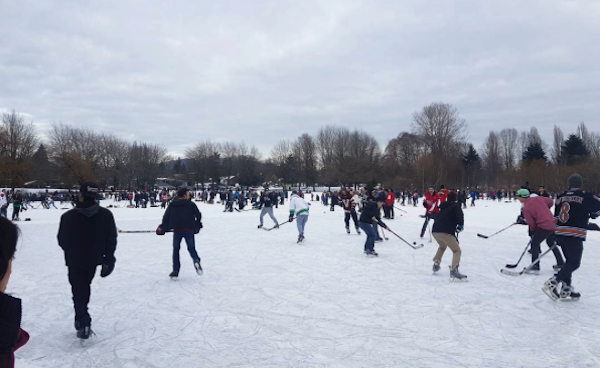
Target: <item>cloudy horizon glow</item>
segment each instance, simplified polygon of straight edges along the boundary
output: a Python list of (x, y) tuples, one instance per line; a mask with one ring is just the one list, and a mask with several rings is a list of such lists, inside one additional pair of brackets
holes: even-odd
[(479, 149), (489, 131), (512, 127), (524, 131), (535, 125), (547, 144), (551, 142), (553, 125), (559, 125), (568, 135), (582, 120), (590, 130), (599, 132), (600, 49), (596, 44), (600, 28), (600, 1), (504, 1), (500, 2), (394, 1), (218, 1), (185, 1), (155, 2), (131, 1), (77, 2), (59, 1), (45, 2), (0, 0), (4, 26), (0, 32), (0, 111), (15, 110), (34, 122), (42, 136), (54, 121), (111, 133), (126, 139), (163, 144), (173, 155), (182, 155), (186, 149), (203, 140), (246, 142), (259, 148), (265, 158), (278, 139), (293, 139), (306, 132), (314, 135), (322, 125), (341, 125), (371, 132), (384, 150), (388, 140), (411, 128), (412, 114), (431, 102), (441, 101), (456, 106), (468, 125), (469, 140)]

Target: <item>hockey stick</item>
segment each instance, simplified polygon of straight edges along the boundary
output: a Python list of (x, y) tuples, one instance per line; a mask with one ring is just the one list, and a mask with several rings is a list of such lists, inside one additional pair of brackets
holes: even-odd
[(395, 206), (393, 206), (394, 208), (402, 212), (407, 213), (408, 213), (408, 212), (402, 209)]
[[(415, 249), (419, 249), (424, 247), (424, 245), (422, 243), (418, 245), (417, 246), (415, 241), (415, 245), (411, 244), (403, 238), (397, 234), (388, 227), (388, 231), (395, 235), (397, 237), (402, 241), (412, 248)], [(380, 222), (375, 219), (373, 220), (377, 223), (379, 223)]]
[(122, 230), (118, 229), (118, 233), (154, 233), (157, 231), (155, 230)]
[(505, 268), (512, 268), (510, 269), (516, 268), (526, 253), (529, 248), (531, 244), (531, 240), (530, 240), (522, 253), (518, 260), (515, 264), (506, 264)]
[(500, 230), (493, 234), (488, 236), (481, 234), (478, 233), (477, 236), (482, 238), (487, 239), (500, 233), (506, 230), (515, 225), (517, 224), (515, 223), (512, 224)]
[(390, 239), (386, 236), (384, 231), (382, 227), (381, 232), (382, 234), (384, 239), (387, 241)]
[(278, 228), (286, 224), (292, 222), (288, 220), (288, 221), (285, 222), (281, 224), (278, 224), (271, 228), (264, 228), (264, 227), (262, 228), (266, 231), (270, 231), (274, 229)]
[(500, 270), (501, 273), (512, 276), (519, 276), (525, 273), (531, 269), (534, 266), (539, 263), (542, 257), (543, 257), (555, 249), (557, 245), (555, 244), (539, 256), (537, 260), (533, 262), (528, 266), (523, 269), (523, 270), (518, 272), (514, 271), (511, 271), (504, 268)]

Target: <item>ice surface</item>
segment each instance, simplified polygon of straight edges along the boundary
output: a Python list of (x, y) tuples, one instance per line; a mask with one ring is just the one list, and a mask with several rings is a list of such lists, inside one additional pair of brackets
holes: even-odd
[[(182, 267), (178, 281), (171, 281), (171, 235), (120, 234), (116, 256), (118, 260), (114, 274), (104, 280), (97, 275), (93, 282), (90, 309), (97, 338), (83, 349), (75, 337), (71, 296), (63, 254), (56, 241), (59, 216), (65, 211), (36, 209), (21, 214), (33, 221), (19, 223), (24, 236), (15, 260), (8, 292), (23, 299), (23, 326), (31, 335), (31, 341), (17, 353), (17, 367), (441, 367), (600, 367), (600, 342), (599, 233), (589, 234), (581, 269), (574, 275), (574, 284), (583, 296), (579, 302), (567, 303), (553, 302), (539, 290), (545, 280), (552, 276), (553, 256), (543, 259), (541, 275), (505, 276), (498, 271), (507, 263), (515, 263), (528, 240), (526, 226), (516, 226), (488, 240), (477, 238), (476, 233), (490, 234), (515, 221), (520, 204), (479, 201), (477, 207), (465, 209), (466, 227), (460, 237), (463, 256), (460, 271), (468, 275), (469, 283), (450, 283), (447, 271), (452, 256), (448, 249), (438, 275), (431, 275), (432, 258), (438, 245), (425, 239), (425, 249), (413, 250), (389, 234), (390, 241), (375, 244), (380, 258), (367, 258), (362, 254), (365, 235), (346, 235), (341, 207), (334, 212), (313, 201), (304, 243), (296, 245), (296, 224), (288, 224), (270, 232), (257, 229), (259, 211), (223, 213), (220, 205), (199, 204), (205, 229), (195, 238), (205, 273), (197, 277), (184, 245), (181, 251)], [(112, 209), (120, 229), (155, 229), (163, 213), (159, 208), (138, 209), (118, 208)], [(409, 213), (387, 222), (390, 227), (411, 242), (418, 241), (423, 207), (401, 207)], [(287, 205), (274, 211), (282, 223), (287, 218)], [(267, 215), (264, 225), (272, 226)]]

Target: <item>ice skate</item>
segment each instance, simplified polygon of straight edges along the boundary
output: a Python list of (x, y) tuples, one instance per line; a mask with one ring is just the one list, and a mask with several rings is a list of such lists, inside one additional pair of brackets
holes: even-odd
[(358, 235), (361, 235), (361, 232), (359, 227), (357, 227), (355, 228)]
[(365, 255), (367, 255), (369, 257), (377, 257), (378, 255), (378, 253), (373, 250), (365, 250)]
[(557, 272), (561, 270), (564, 265), (557, 265), (559, 264), (555, 265), (552, 266), (554, 271), (558, 271)]
[(559, 281), (555, 278), (557, 277), (552, 277), (544, 283), (542, 290), (548, 297), (554, 301), (556, 301), (560, 298), (560, 294), (557, 290), (559, 283)]
[(178, 277), (178, 273), (176, 272), (171, 272), (169, 275), (170, 279), (174, 281), (175, 279), (176, 281)]
[(194, 267), (196, 271), (196, 272), (200, 277), (203, 273), (203, 270), (201, 266), (200, 261), (196, 261), (198, 262), (194, 262)]
[(345, 227), (347, 234), (350, 234), (350, 230), (349, 226), (347, 226)]
[(256, 227), (259, 229), (261, 229), (263, 226), (263, 224), (260, 224)]
[[(86, 327), (81, 327), (77, 328), (77, 330), (76, 337), (80, 339), (80, 343), (82, 347), (85, 347), (89, 338), (95, 335), (95, 334), (91, 328), (91, 326), (84, 326)], [(76, 328), (78, 324), (76, 322)]]
[(301, 233), (298, 237), (297, 243), (301, 243), (304, 239), (303, 233), (302, 235)]
[(433, 265), (432, 270), (434, 274), (438, 272), (439, 271), (441, 267), (440, 266), (440, 262), (439, 260), (435, 260)]
[(455, 268), (453, 270), (451, 266), (449, 266), (450, 270), (450, 277), (451, 281), (456, 282), (454, 281), (461, 282), (466, 282), (467, 280), (467, 276), (463, 274), (461, 274), (458, 270), (458, 266)]
[(574, 287), (563, 284), (562, 288), (559, 295), (560, 295), (560, 301), (576, 301), (580, 299), (581, 295), (580, 293), (576, 292)]

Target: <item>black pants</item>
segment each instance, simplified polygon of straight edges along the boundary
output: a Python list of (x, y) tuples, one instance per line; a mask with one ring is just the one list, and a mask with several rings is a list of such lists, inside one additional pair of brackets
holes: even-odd
[(351, 217), (353, 221), (356, 228), (360, 227), (359, 226), (358, 223), (358, 219), (357, 214), (355, 210), (353, 210), (349, 212), (347, 211), (345, 211), (345, 217), (344, 219), (346, 228), (349, 228), (350, 223), (350, 219)]
[(433, 214), (427, 214), (423, 225), (421, 233), (421, 237), (423, 237), (426, 231), (430, 220), (435, 220), (435, 215)]
[(72, 288), (72, 292), (75, 312), (75, 322), (81, 327), (91, 326), (91, 318), (88, 312), (88, 304), (90, 300), (91, 290), (90, 286), (95, 274), (97, 265), (92, 267), (87, 267), (83, 268), (77, 267), (68, 267), (68, 277)]
[[(555, 243), (556, 239), (554, 235), (554, 230), (550, 230), (536, 229), (532, 237), (531, 244), (531, 248), (532, 262), (534, 262), (538, 259), (540, 251), (540, 245), (545, 239), (548, 247), (552, 247)], [(564, 262), (560, 249), (556, 247), (552, 250), (556, 259), (557, 265), (563, 266)]]
[(21, 207), (13, 207), (12, 218), (12, 220), (16, 220), (14, 219), (19, 218), (20, 208)]
[(572, 273), (580, 267), (583, 250), (583, 239), (574, 237), (562, 236), (556, 236), (558, 242), (561, 246), (566, 259), (566, 262), (556, 276), (557, 280), (565, 282), (567, 285), (571, 286)]

